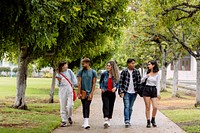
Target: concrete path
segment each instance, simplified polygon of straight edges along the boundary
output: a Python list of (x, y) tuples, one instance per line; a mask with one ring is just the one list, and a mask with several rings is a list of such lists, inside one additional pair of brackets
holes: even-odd
[(74, 124), (71, 126), (64, 127), (60, 127), (52, 132), (55, 133), (105, 133), (124, 133), (122, 132), (131, 133), (185, 133), (183, 130), (165, 116), (160, 112), (158, 112), (156, 119), (156, 120), (158, 127), (154, 128), (147, 129), (146, 126), (146, 122), (144, 110), (144, 104), (143, 99), (138, 96), (134, 106), (134, 109), (132, 117), (132, 122), (131, 120), (132, 126), (129, 128), (125, 128), (123, 121), (123, 102), (121, 98), (117, 95), (115, 105), (113, 118), (111, 122), (111, 127), (107, 129), (104, 129), (103, 126), (104, 121), (102, 113), (102, 103), (100, 94), (100, 90), (96, 90), (91, 106), (90, 124), (91, 128), (89, 130), (83, 129), (81, 127), (83, 121), (82, 114), (82, 107), (80, 107), (74, 112), (73, 116)]

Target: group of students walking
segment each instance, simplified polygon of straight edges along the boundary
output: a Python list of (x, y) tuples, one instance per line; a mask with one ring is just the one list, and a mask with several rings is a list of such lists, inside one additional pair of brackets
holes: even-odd
[[(139, 71), (135, 67), (135, 61), (132, 57), (127, 60), (127, 68), (120, 73), (117, 65), (115, 61), (108, 61), (106, 68), (107, 70), (102, 73), (100, 79), (100, 84), (101, 94), (103, 105), (103, 116), (105, 120), (103, 124), (105, 128), (111, 127), (111, 121), (113, 114), (114, 107), (116, 96), (117, 90), (119, 95), (123, 99), (124, 107), (124, 123), (126, 128), (131, 127), (131, 117), (134, 103), (137, 97), (137, 88), (141, 83), (146, 82), (142, 92), (145, 105), (146, 109), (146, 115), (147, 123), (146, 127), (149, 128), (152, 126), (155, 127), (157, 126), (155, 120), (158, 105), (157, 101), (161, 98), (160, 95), (160, 77), (158, 73), (159, 70), (157, 62), (152, 60), (148, 62), (148, 68), (146, 76), (145, 75), (142, 79)], [(90, 128), (89, 121), (90, 110), (90, 106), (93, 96), (96, 84), (97, 79), (97, 75), (96, 71), (90, 68), (90, 59), (85, 57), (82, 61), (82, 69), (78, 72), (77, 76), (78, 82), (73, 72), (69, 69), (66, 62), (60, 62), (58, 68), (59, 72), (57, 75), (59, 89), (60, 109), (60, 113), (62, 121), (61, 126), (64, 127), (66, 126), (68, 121), (71, 125), (73, 123), (72, 119), (73, 97), (73, 92), (74, 86), (78, 85), (78, 93), (77, 95), (80, 100), (81, 98), (82, 105), (82, 109), (84, 121), (82, 127), (86, 129)], [(152, 114), (152, 118), (150, 120), (150, 109), (151, 103), (153, 108)]]

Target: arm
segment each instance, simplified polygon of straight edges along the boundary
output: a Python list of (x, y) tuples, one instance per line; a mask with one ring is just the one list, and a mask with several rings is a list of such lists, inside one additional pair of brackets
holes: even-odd
[(95, 77), (94, 76), (92, 83), (92, 89), (91, 94), (93, 95), (96, 85), (97, 78)]
[(119, 84), (118, 94), (121, 95), (123, 92), (124, 94), (123, 89), (123, 84), (124, 80), (123, 82), (124, 76), (124, 71), (122, 71), (120, 75)]
[(82, 79), (79, 75), (78, 80), (78, 98), (80, 99), (82, 95), (81, 94), (81, 85)]
[(93, 74), (92, 87), (92, 93), (91, 91), (92, 95), (93, 95), (96, 85), (97, 78), (97, 74), (96, 71), (93, 70)]
[(100, 77), (100, 82), (99, 80), (100, 88), (101, 90), (103, 86), (103, 81), (104, 73), (102, 73)]
[(139, 71), (137, 71), (137, 84), (141, 83), (141, 76)]
[(145, 80), (150, 76), (148, 74), (146, 75), (141, 79), (141, 83), (145, 82)]
[(77, 86), (77, 81), (76, 77), (74, 73), (71, 69), (69, 69), (71, 76), (71, 81), (73, 86)]
[(119, 81), (116, 81), (115, 87), (117, 91), (119, 88)]
[(57, 73), (56, 76), (57, 82), (57, 86), (60, 87), (61, 81), (62, 78), (61, 78), (60, 74)]
[(88, 100), (92, 100), (94, 91), (96, 86), (97, 76), (96, 72), (94, 70), (93, 72), (94, 76), (93, 74), (92, 86), (92, 90), (90, 94), (89, 95)]

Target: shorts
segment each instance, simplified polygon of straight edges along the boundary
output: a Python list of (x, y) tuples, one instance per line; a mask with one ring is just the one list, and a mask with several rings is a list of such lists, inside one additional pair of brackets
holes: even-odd
[(145, 85), (144, 89), (143, 90), (143, 96), (145, 97), (156, 98), (157, 96), (157, 90), (156, 86), (151, 86)]

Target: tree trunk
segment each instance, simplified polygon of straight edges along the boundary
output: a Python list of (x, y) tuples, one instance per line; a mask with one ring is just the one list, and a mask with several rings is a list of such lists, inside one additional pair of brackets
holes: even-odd
[(49, 103), (54, 103), (54, 95), (55, 89), (55, 85), (56, 79), (55, 81), (56, 77), (55, 79), (56, 75), (56, 71), (57, 70), (53, 69), (53, 73), (51, 87), (50, 94)]
[(144, 64), (142, 64), (141, 69), (141, 75), (143, 78), (144, 72)]
[(167, 67), (166, 60), (166, 51), (162, 50), (162, 69), (161, 82), (161, 91), (166, 91), (166, 84), (167, 72), (167, 68), (166, 65)]
[(27, 47), (21, 47), (19, 51), (18, 67), (17, 82), (17, 92), (14, 105), (13, 106), (14, 108), (23, 109), (27, 109), (27, 106), (25, 102), (25, 95), (27, 79), (27, 74), (28, 66), (29, 62), (28, 49)]
[(177, 88), (178, 82), (178, 75), (179, 65), (179, 61), (180, 60), (176, 59), (174, 61), (174, 68), (173, 81), (172, 93), (172, 97), (180, 97), (179, 93), (178, 92), (178, 86)]
[(200, 106), (200, 58), (196, 58), (197, 64), (197, 74), (196, 87), (196, 101), (195, 106), (197, 106), (195, 107)]

